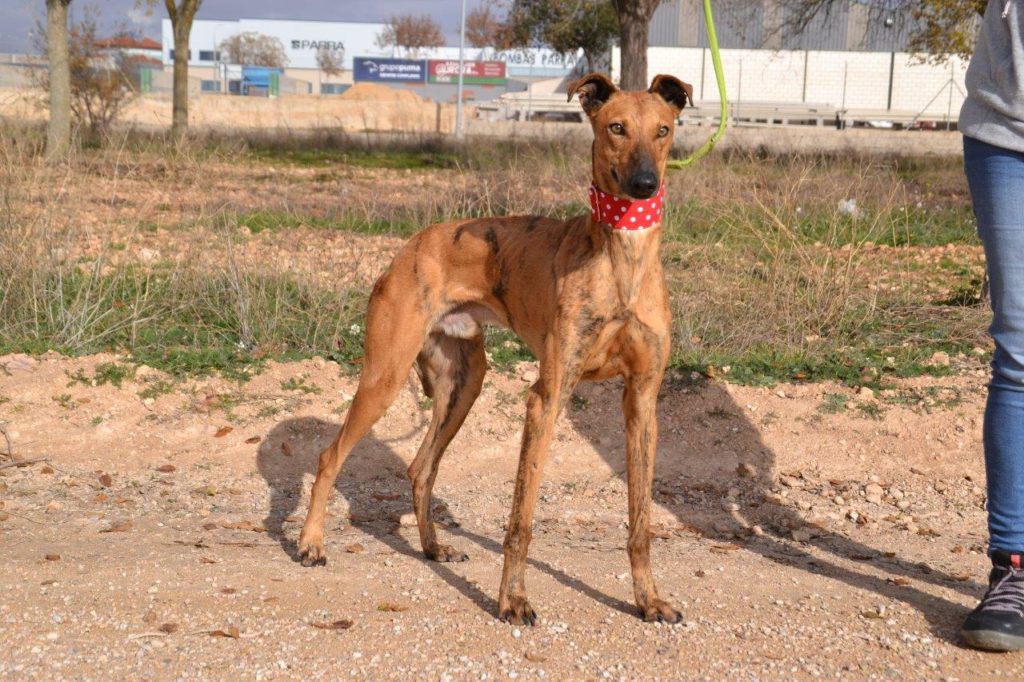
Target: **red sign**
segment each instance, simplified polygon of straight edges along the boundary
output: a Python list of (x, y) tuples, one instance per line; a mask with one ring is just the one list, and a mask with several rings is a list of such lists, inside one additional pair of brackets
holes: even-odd
[[(499, 61), (464, 61), (463, 82), (469, 84), (503, 84), (506, 79), (506, 63)], [(428, 82), (435, 83), (458, 83), (459, 64), (458, 60), (429, 60), (428, 65)]]

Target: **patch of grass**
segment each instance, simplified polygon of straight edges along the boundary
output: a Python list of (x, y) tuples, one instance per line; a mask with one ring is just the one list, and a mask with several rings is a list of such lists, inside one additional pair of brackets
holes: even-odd
[(69, 379), (68, 387), (78, 384), (95, 387), (109, 384), (121, 389), (122, 382), (134, 378), (136, 370), (135, 366), (120, 364), (113, 361), (97, 364), (92, 377), (88, 377), (82, 369), (78, 369), (73, 373), (65, 371), (66, 375)]
[(280, 148), (276, 149), (257, 149), (252, 153), (258, 161), (285, 162), (306, 167), (323, 167), (340, 165), (367, 168), (402, 169), (415, 170), (440, 169), (456, 168), (459, 160), (458, 154), (447, 151), (418, 151), (411, 149), (395, 149), (373, 150), (353, 148), (332, 149), (298, 148)]
[(221, 411), (226, 419), (233, 422), (238, 420), (235, 410), (247, 401), (246, 397), (240, 392), (229, 392), (207, 396), (193, 405), (193, 409), (198, 412), (206, 412)]
[(836, 414), (844, 412), (848, 409), (849, 396), (839, 393), (827, 393), (824, 397), (823, 401), (818, 407), (818, 411), (824, 414)]
[(980, 306), (985, 300), (985, 282), (981, 276), (972, 276), (965, 281), (961, 281), (954, 286), (947, 297), (936, 301), (934, 305), (967, 307), (974, 306)]
[(137, 394), (142, 400), (154, 399), (160, 396), (173, 393), (175, 388), (172, 382), (164, 380), (157, 380), (152, 382)]
[(281, 388), (286, 391), (299, 391), (305, 394), (319, 394), (323, 391), (320, 387), (314, 384), (307, 384), (305, 375), (301, 377), (292, 377), (285, 381), (281, 382)]
[(274, 417), (281, 412), (281, 408), (276, 405), (264, 405), (256, 413), (256, 419), (265, 419)]
[(506, 373), (512, 371), (520, 362), (536, 360), (527, 346), (510, 330), (500, 329), (489, 329), (486, 335), (486, 351), (493, 367), (498, 370)]
[(221, 213), (215, 220), (214, 225), (219, 228), (245, 226), (253, 235), (266, 231), (276, 231), (300, 228), (334, 230), (372, 235), (394, 234), (408, 235), (427, 224), (419, 221), (411, 216), (392, 219), (376, 218), (372, 216), (347, 213), (324, 216), (310, 215), (270, 209), (262, 209), (253, 211)]
[[(857, 245), (867, 242), (893, 247), (908, 246), (927, 247), (951, 244), (979, 245), (975, 220), (970, 208), (965, 206), (925, 208), (885, 205), (865, 210), (858, 218), (839, 214), (834, 206), (817, 206), (780, 209), (776, 216), (791, 232), (791, 237), (800, 244), (809, 245), (826, 242), (833, 246)], [(723, 201), (709, 199), (691, 199), (680, 204), (667, 206), (663, 228), (666, 241), (686, 243), (727, 242), (736, 246), (745, 241), (753, 245), (768, 231), (774, 231), (777, 223), (756, 206), (744, 201)], [(573, 204), (569, 215), (578, 215), (583, 209)]]
[(590, 403), (589, 399), (574, 392), (570, 398), (571, 408), (577, 411), (585, 411), (589, 407)]
[(906, 388), (900, 388), (893, 395), (882, 397), (887, 404), (908, 406), (916, 410), (931, 414), (933, 410), (948, 410), (958, 406), (963, 402), (964, 397), (962, 391), (958, 387), (942, 385)]
[(881, 420), (883, 415), (883, 410), (881, 405), (875, 402), (861, 402), (856, 405), (856, 409), (860, 412), (862, 416), (875, 420)]
[[(362, 337), (350, 328), (365, 313), (366, 290), (333, 291), (312, 287), (287, 275), (234, 270), (209, 273), (185, 266), (181, 269), (94, 266), (84, 270), (72, 264), (41, 264), (22, 272), (0, 269), (0, 291), (17, 294), (0, 303), (0, 353), (16, 352), (39, 353), (51, 350), (70, 355), (104, 352), (126, 352), (134, 362), (161, 369), (174, 376), (193, 376), (218, 372), (231, 379), (246, 380), (268, 359), (286, 360), (317, 355), (347, 364), (362, 354)], [(90, 378), (81, 371), (69, 376), (72, 384), (100, 385), (110, 383), (119, 387), (124, 380), (134, 376), (134, 366), (104, 362)]]
[(58, 404), (61, 408), (69, 410), (76, 408), (76, 402), (70, 394), (62, 394), (58, 395), (52, 396), (52, 400)]
[[(851, 387), (866, 386), (876, 390), (886, 388), (892, 379), (920, 376), (948, 376), (952, 371), (949, 367), (929, 364), (928, 360), (934, 351), (946, 348), (941, 344), (919, 348), (871, 348), (866, 341), (862, 347), (844, 349), (834, 352), (797, 351), (783, 352), (769, 348), (757, 348), (735, 354), (680, 352), (673, 358), (673, 366), (684, 371), (698, 371), (710, 378), (716, 378), (743, 385), (760, 386), (773, 386), (781, 382), (811, 383), (830, 380), (838, 380)], [(727, 374), (721, 371), (721, 367), (729, 367)], [(891, 351), (897, 355), (893, 356), (884, 354)]]

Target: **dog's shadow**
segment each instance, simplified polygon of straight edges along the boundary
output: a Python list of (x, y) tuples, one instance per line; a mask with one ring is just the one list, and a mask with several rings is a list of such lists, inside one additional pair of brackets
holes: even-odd
[[(497, 599), (453, 568), (458, 565), (431, 561), (423, 555), (415, 528), (407, 529), (408, 540), (399, 533), (401, 515), (412, 512), (410, 482), (406, 475), (408, 464), (389, 444), (370, 433), (352, 450), (334, 488), (348, 502), (348, 519), (329, 517), (325, 525), (328, 547), (328, 561), (338, 561), (346, 549), (337, 534), (348, 525), (377, 539), (396, 553), (419, 559), (439, 577), (484, 611), (496, 617), (498, 612)], [(257, 455), (258, 468), (271, 491), (271, 502), (262, 525), (294, 561), (299, 561), (296, 539), (307, 509), (309, 483), (316, 472), (319, 454), (331, 441), (341, 425), (306, 416), (278, 423), (260, 444)], [(462, 527), (452, 514), (436, 486), (433, 498), (434, 519), (445, 527), (439, 532), (451, 534), (464, 542), (458, 547), (472, 556), (485, 552), (502, 556), (502, 542)], [(530, 569), (542, 571), (564, 585), (625, 614), (633, 615), (637, 612), (632, 605), (602, 592), (542, 560), (529, 558)], [(405, 437), (418, 444), (426, 429), (419, 429)], [(473, 543), (475, 547), (464, 546), (465, 541)]]
[[(684, 391), (666, 383), (659, 397), (659, 449), (654, 487), (656, 503), (670, 512), (678, 522), (719, 543), (739, 543), (744, 551), (754, 552), (772, 562), (847, 584), (853, 588), (908, 605), (924, 615), (934, 636), (956, 642), (956, 632), (969, 609), (913, 586), (913, 582), (934, 584), (976, 599), (983, 587), (938, 569), (865, 544), (842, 532), (808, 526), (808, 521), (795, 507), (776, 501), (778, 463), (775, 454), (764, 442), (757, 427), (747, 417), (750, 411), (739, 406), (722, 384), (708, 381)], [(580, 386), (587, 409), (566, 409), (566, 416), (584, 436), (595, 431), (596, 423), (608, 423), (604, 415), (619, 410), (620, 393)], [(607, 465), (625, 481), (625, 454), (622, 439), (588, 439)], [(723, 505), (707, 501), (725, 502), (729, 487), (740, 490), (738, 509), (729, 510)], [(813, 530), (806, 543), (790, 542), (793, 529)], [(884, 577), (850, 567), (850, 563), (875, 567)], [(687, 503), (689, 491), (705, 492), (704, 498)], [(669, 411), (667, 401), (690, 401), (690, 406), (673, 405)], [(750, 535), (749, 528), (758, 524), (764, 535)], [(600, 406), (595, 415), (589, 414), (595, 405)], [(680, 413), (689, 418), (678, 423)]]
[[(786, 540), (789, 529), (805, 527), (806, 521), (796, 509), (769, 501), (758, 503), (756, 512), (745, 508), (732, 512), (700, 500), (688, 502), (694, 490), (724, 497), (725, 488), (740, 487), (743, 500), (770, 498), (777, 466), (774, 454), (762, 441), (758, 430), (722, 386), (711, 382), (687, 393), (667, 386), (660, 400), (694, 400), (708, 416), (698, 424), (675, 424), (663, 405), (659, 410), (660, 430), (658, 463), (654, 487), (656, 503), (671, 513), (681, 525), (717, 542), (733, 543), (742, 531), (741, 519), (747, 515), (747, 525), (760, 523), (765, 534), (744, 538), (741, 551), (753, 552), (772, 562), (844, 583), (856, 589), (907, 604), (925, 616), (934, 635), (953, 642), (957, 628), (968, 609), (913, 586), (908, 580), (940, 586), (976, 599), (982, 588), (936, 568), (884, 553), (841, 532), (822, 530), (804, 546)], [(425, 559), (414, 529), (408, 529), (409, 541), (397, 532), (399, 515), (412, 511), (410, 485), (405, 473), (408, 462), (389, 444), (371, 433), (354, 448), (339, 477), (335, 490), (347, 500), (351, 525), (379, 540), (396, 553), (417, 558), (471, 602), (492, 615), (497, 615), (497, 602), (491, 594), (464, 577), (450, 565)], [(318, 455), (336, 434), (339, 424), (308, 417), (285, 420), (275, 426), (258, 448), (258, 467), (273, 496), (263, 525), (292, 559), (298, 561), (296, 540), (306, 509), (308, 483), (316, 471)], [(608, 389), (622, 384), (610, 381), (606, 386), (584, 385), (578, 390), (587, 409), (567, 408), (563, 416), (593, 447), (612, 471), (625, 480), (624, 437), (608, 438), (608, 423), (622, 424), (620, 393)], [(435, 519), (446, 525), (446, 532), (463, 541), (457, 548), (476, 556), (485, 551), (501, 557), (501, 538), (484, 536), (463, 527), (449, 513), (441, 484), (434, 491)], [(632, 604), (606, 594), (542, 560), (530, 559), (530, 566), (602, 604), (633, 616), (637, 611)], [(348, 521), (329, 518), (325, 529), (331, 548), (328, 559), (337, 561), (344, 551), (337, 531)], [(850, 567), (851, 562), (870, 564), (886, 576)], [(405, 435), (417, 447), (424, 429)], [(750, 464), (747, 477), (737, 473), (738, 463)], [(518, 457), (518, 444), (509, 442), (509, 457)], [(701, 428), (706, 432), (702, 438), (695, 436)]]

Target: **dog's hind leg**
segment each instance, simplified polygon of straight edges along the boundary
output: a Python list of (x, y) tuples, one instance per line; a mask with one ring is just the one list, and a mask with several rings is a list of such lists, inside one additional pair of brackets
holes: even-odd
[(433, 400), (433, 413), (431, 425), (408, 472), (412, 485), (413, 503), (423, 550), (428, 558), (441, 562), (467, 560), (467, 556), (449, 546), (438, 543), (431, 513), (432, 488), (438, 471), (438, 466), (447, 446), (459, 430), (480, 392), (487, 367), (483, 336), (479, 334), (471, 338), (458, 338), (435, 332), (430, 335), (418, 357), (418, 368), (426, 391)]
[(427, 335), (430, 315), (422, 290), (404, 288), (391, 281), (390, 273), (378, 281), (368, 310), (363, 368), (357, 390), (342, 427), (332, 444), (321, 453), (316, 478), (312, 487), (309, 510), (299, 539), (298, 550), (304, 566), (324, 565), (326, 561), (323, 540), (323, 529), (328, 497), (343, 463), (352, 449), (386, 411), (402, 386)]

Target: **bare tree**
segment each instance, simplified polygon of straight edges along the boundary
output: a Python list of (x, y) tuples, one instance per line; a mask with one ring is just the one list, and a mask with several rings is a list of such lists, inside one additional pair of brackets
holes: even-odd
[[(174, 42), (173, 81), (172, 125), (172, 137), (177, 140), (184, 136), (188, 127), (188, 63), (190, 34), (194, 18), (203, 0), (163, 0), (172, 25)], [(151, 5), (157, 0), (144, 0)]]
[(321, 46), (317, 51), (315, 56), (318, 68), (329, 76), (340, 76), (343, 70), (344, 56), (344, 51), (340, 49), (333, 49), (326, 46)]
[[(67, 54), (68, 75), (70, 79), (69, 108), (71, 116), (78, 125), (85, 127), (92, 136), (96, 137), (107, 131), (136, 92), (130, 80), (123, 55), (107, 56), (101, 49), (98, 42), (96, 12), (87, 7), (85, 17), (71, 25), (65, 36), (65, 47)], [(42, 69), (36, 72), (38, 85), (45, 91), (52, 92), (54, 75), (52, 69)], [(43, 47), (49, 52), (49, 34)]]
[(276, 67), (280, 68), (285, 66), (288, 61), (283, 44), (278, 38), (253, 32), (243, 32), (234, 35), (221, 42), (218, 49), (225, 54), (229, 63), (256, 66)]
[[(661, 0), (612, 0), (618, 16), (620, 28), (621, 73), (620, 87), (625, 90), (646, 90), (648, 86), (647, 69), (647, 55), (649, 40), (649, 27), (651, 19)], [(816, 0), (806, 0), (811, 3)]]
[(416, 55), (421, 49), (439, 47), (443, 46), (445, 41), (441, 28), (430, 16), (401, 15), (392, 17), (376, 40), (376, 44), (381, 48), (396, 47), (407, 49), (411, 55)]
[(49, 115), (47, 130), (46, 160), (51, 163), (63, 159), (67, 154), (70, 144), (71, 79), (70, 74), (68, 46), (68, 6), (72, 0), (47, 0), (46, 38), (48, 65)]
[(508, 25), (491, 12), (491, 5), (478, 5), (468, 12), (466, 16), (466, 38), (469, 44), (475, 48), (494, 47), (500, 50), (508, 47), (510, 38)]
[[(324, 44), (316, 50), (315, 57), (319, 70), (318, 75), (318, 80), (320, 77), (319, 73), (325, 73), (328, 77), (333, 76), (340, 76), (343, 71), (344, 57), (344, 50), (340, 48), (334, 49)], [(320, 86), (321, 92), (318, 94), (322, 94), (322, 80)]]

